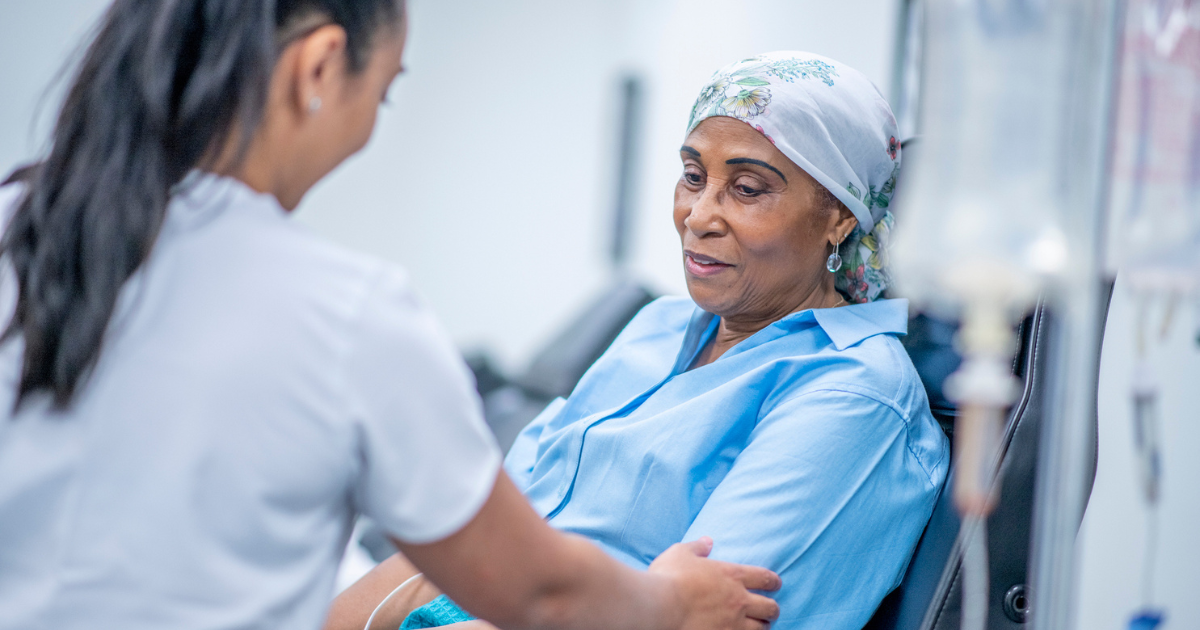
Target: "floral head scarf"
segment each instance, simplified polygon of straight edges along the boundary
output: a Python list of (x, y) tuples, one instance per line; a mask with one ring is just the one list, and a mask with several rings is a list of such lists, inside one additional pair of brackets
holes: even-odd
[(839, 249), (843, 262), (835, 277), (836, 287), (855, 302), (863, 303), (879, 298), (890, 282), (886, 249), (894, 217), (888, 212), (900, 167), (900, 151), (896, 121), (886, 100), (869, 80), (859, 72), (836, 61), (810, 53), (785, 51), (765, 54), (729, 65), (716, 73), (700, 95), (691, 111), (688, 134), (704, 119), (720, 115), (741, 120), (758, 130), (792, 161), (835, 195), (858, 218), (858, 225)]

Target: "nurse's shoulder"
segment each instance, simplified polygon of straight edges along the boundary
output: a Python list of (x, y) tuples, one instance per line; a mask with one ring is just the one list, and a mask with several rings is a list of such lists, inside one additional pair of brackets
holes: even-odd
[[(256, 192), (235, 179), (205, 174), (190, 178), (173, 199), (146, 271), (148, 283), (160, 288), (167, 284), (191, 286), (192, 302), (207, 301), (226, 304), (266, 336), (263, 341), (289, 331), (308, 339), (320, 338), (343, 345), (389, 341), (365, 339), (370, 335), (425, 339), (440, 354), (458, 355), (414, 287), (407, 271), (395, 263), (336, 244), (291, 217), (272, 196)], [(367, 325), (373, 319), (387, 324), (387, 331)]]
[(178, 260), (183, 266), (171, 266), (174, 272), (191, 270), (211, 276), (221, 276), (229, 289), (252, 291), (260, 304), (262, 297), (285, 298), (284, 294), (348, 308), (360, 302), (381, 275), (391, 276), (392, 281), (409, 289), (408, 274), (398, 265), (339, 245), (315, 233), (289, 215), (273, 196), (255, 191), (236, 179), (204, 173), (193, 173), (177, 190), (169, 207), (152, 257)]

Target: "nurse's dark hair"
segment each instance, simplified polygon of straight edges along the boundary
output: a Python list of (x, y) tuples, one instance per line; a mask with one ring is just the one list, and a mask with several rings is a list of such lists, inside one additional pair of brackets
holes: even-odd
[(16, 175), (25, 186), (0, 245), (0, 253), (11, 264), (17, 279), (17, 305), (4, 335), (23, 339), (23, 363), (16, 399), (17, 407), (33, 393), (48, 392), (57, 408), (67, 407), (97, 360), (121, 288), (146, 259), (156, 240), (172, 191), (191, 169), (209, 167), (226, 146), (234, 146), (239, 161), (263, 117), (270, 76), (288, 37), (305, 36), (304, 25), (338, 24), (346, 31), (348, 67), (359, 72), (368, 61), (376, 32), (402, 18), (401, 0), (116, 0), (106, 13), (79, 64), (58, 117), (48, 154), (35, 166)]

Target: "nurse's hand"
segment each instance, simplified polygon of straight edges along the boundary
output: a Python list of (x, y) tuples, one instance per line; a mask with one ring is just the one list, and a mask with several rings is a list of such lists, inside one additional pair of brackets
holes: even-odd
[(690, 614), (680, 627), (685, 630), (719, 627), (757, 629), (766, 628), (779, 614), (778, 604), (768, 597), (748, 592), (747, 589), (762, 591), (777, 591), (781, 585), (781, 579), (775, 573), (762, 568), (705, 559), (712, 550), (713, 542), (710, 538), (704, 537), (696, 541), (675, 544), (658, 557), (649, 567), (649, 573), (669, 577), (680, 590), (686, 608)]

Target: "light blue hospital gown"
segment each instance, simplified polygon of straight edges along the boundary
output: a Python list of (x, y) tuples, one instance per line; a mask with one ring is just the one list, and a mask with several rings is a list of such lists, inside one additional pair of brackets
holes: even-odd
[(776, 595), (783, 611), (774, 628), (861, 629), (886, 594), (899, 583), (945, 479), (949, 463), (947, 438), (933, 419), (919, 377), (896, 336), (907, 332), (907, 300), (890, 300), (794, 313), (763, 329), (709, 365), (687, 371), (719, 322), (688, 299), (663, 298), (645, 307), (587, 373), (567, 400), (557, 399), (521, 433), (507, 457), (505, 468), (535, 507), (556, 528), (586, 536), (627, 565), (642, 569), (671, 544), (704, 536), (714, 538), (713, 558), (768, 567), (782, 575), (784, 588)]

